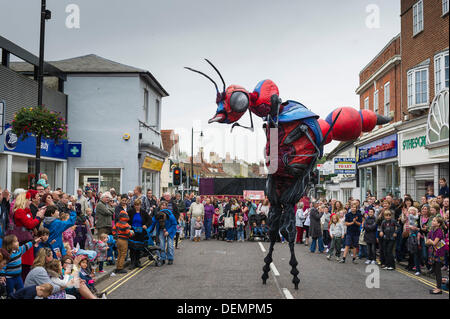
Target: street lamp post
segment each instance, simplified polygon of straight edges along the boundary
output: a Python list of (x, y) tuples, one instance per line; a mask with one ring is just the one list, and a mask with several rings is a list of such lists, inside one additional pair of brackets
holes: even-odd
[[(51, 11), (46, 9), (46, 0), (41, 0), (41, 11), (40, 34), (40, 40), (39, 61), (38, 72), (37, 76), (38, 84), (38, 108), (41, 108), (43, 105), (43, 85), (44, 63), (44, 56), (45, 34), (45, 20), (51, 19)], [(35, 185), (39, 178), (40, 172), (40, 158), (41, 142), (42, 136), (37, 134), (36, 139), (36, 147), (35, 170)]]
[(203, 132), (201, 131), (194, 131), (194, 129), (192, 126), (191, 137), (191, 169), (190, 178), (192, 182), (193, 180), (193, 137), (194, 133), (200, 133), (200, 137), (203, 137)]

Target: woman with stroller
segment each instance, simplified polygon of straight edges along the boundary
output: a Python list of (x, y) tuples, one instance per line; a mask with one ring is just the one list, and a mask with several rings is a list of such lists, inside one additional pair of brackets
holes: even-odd
[(136, 199), (133, 206), (128, 210), (129, 222), (134, 232), (134, 236), (129, 239), (129, 244), (131, 263), (131, 268), (133, 269), (142, 266), (140, 262), (140, 250), (142, 250), (142, 246), (147, 244), (146, 240), (147, 236), (147, 228), (150, 226), (151, 222), (149, 215), (145, 211), (141, 210), (142, 203), (140, 199)]

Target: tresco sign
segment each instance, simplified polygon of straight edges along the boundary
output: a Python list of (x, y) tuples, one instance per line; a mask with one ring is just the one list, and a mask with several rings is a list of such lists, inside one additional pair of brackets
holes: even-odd
[(426, 144), (426, 136), (424, 135), (422, 136), (421, 136), (409, 139), (403, 141), (402, 146), (403, 147), (402, 150), (407, 150), (414, 149), (418, 147), (424, 147)]

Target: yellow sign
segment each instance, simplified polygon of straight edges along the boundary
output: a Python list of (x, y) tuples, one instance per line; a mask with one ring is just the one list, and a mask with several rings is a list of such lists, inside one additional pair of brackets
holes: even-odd
[(142, 165), (142, 168), (148, 169), (150, 170), (161, 171), (164, 161), (157, 160), (148, 156), (146, 156)]

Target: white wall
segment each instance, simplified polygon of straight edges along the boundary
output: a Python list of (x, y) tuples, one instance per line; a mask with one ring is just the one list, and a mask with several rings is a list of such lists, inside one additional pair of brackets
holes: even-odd
[[(138, 118), (143, 118), (143, 91), (140, 90), (141, 86), (138, 75), (131, 77), (95, 76), (68, 76), (65, 85), (65, 92), (68, 96), (68, 141), (82, 141), (82, 156), (78, 158), (69, 158), (67, 169), (67, 190), (70, 194), (75, 192), (75, 168), (123, 168), (122, 185), (122, 190), (133, 189), (138, 182), (139, 173), (138, 158), (139, 129)], [(126, 132), (132, 137), (127, 141), (122, 138)]]

